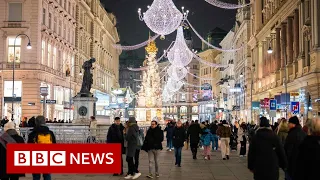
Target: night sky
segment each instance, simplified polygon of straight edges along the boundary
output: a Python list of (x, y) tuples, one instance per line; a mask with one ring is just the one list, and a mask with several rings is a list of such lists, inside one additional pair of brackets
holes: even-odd
[[(113, 12), (117, 18), (117, 26), (120, 37), (120, 41), (121, 43), (125, 42), (131, 45), (137, 44), (142, 42), (148, 39), (149, 30), (145, 23), (139, 20), (137, 11), (140, 7), (144, 13), (147, 9), (147, 6), (152, 4), (153, 0), (100, 0), (105, 6), (107, 10)], [(178, 9), (181, 10), (181, 7), (184, 6), (186, 10), (190, 11), (188, 19), (198, 32), (204, 36), (211, 30), (215, 28), (215, 27), (219, 27), (227, 31), (228, 31), (234, 26), (236, 10), (230, 10), (218, 8), (209, 4), (203, 0), (173, 0)], [(170, 42), (175, 39), (175, 32), (170, 35), (164, 40), (157, 39), (156, 42), (160, 53), (169, 46)], [(201, 48), (201, 42), (198, 37), (194, 34), (193, 35), (194, 48)], [(222, 0), (220, 1), (231, 3), (237, 3), (239, 0)], [(144, 48), (140, 48), (142, 49), (138, 50), (139, 56), (144, 56)]]

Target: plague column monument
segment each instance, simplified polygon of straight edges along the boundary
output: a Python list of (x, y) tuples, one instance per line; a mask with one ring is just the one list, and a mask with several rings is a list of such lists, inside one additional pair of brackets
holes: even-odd
[(151, 121), (153, 119), (162, 120), (162, 108), (161, 89), (161, 85), (157, 62), (156, 57), (158, 50), (154, 41), (151, 41), (145, 49), (147, 53), (146, 58), (143, 65), (146, 69), (142, 75), (142, 83), (141, 88), (137, 96), (137, 107), (135, 112), (137, 121), (151, 123), (147, 121)]

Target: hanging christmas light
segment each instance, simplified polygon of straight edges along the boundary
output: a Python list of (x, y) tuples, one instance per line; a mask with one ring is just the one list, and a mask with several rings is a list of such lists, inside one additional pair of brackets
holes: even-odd
[(183, 85), (183, 82), (179, 81), (176, 81), (171, 78), (168, 78), (167, 84), (168, 90), (175, 92), (179, 90)]
[(140, 20), (145, 22), (148, 27), (154, 32), (161, 35), (162, 37), (160, 38), (164, 39), (164, 35), (166, 35), (170, 34), (176, 30), (182, 22), (183, 18), (187, 16), (187, 13), (183, 14), (178, 10), (172, 0), (154, 0), (151, 6), (148, 6), (148, 10), (144, 13), (141, 13), (141, 9), (139, 8), (138, 12)]
[(251, 4), (246, 4), (245, 1), (241, 4), (234, 4), (222, 2), (218, 0), (204, 0), (208, 3), (217, 7), (227, 9), (236, 9), (245, 7), (250, 5)]
[(152, 37), (148, 39), (148, 40), (136, 45), (128, 46), (122, 46), (119, 44), (115, 44), (111, 45), (113, 46), (113, 48), (122, 50), (126, 51), (135, 50), (141, 48), (145, 46), (152, 41), (153, 41), (159, 37), (161, 35), (156, 35)]
[(177, 30), (177, 34), (176, 39), (173, 46), (172, 47), (169, 51), (167, 55), (169, 62), (175, 66), (179, 67), (183, 67), (187, 65), (192, 61), (193, 57), (193, 53), (188, 47), (185, 41), (185, 39), (183, 33), (183, 29), (181, 25)]
[(170, 77), (174, 80), (179, 81), (184, 78), (185, 78), (188, 72), (188, 70), (184, 67), (177, 67), (173, 65), (172, 65), (168, 68), (167, 72)]

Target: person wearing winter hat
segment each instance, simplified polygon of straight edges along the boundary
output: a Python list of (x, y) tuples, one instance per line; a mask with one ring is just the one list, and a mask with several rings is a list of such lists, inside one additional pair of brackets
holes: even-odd
[(295, 167), (296, 167), (297, 156), (299, 153), (299, 147), (307, 135), (302, 129), (302, 127), (297, 116), (294, 116), (289, 119), (289, 125), (288, 123), (289, 129), (289, 130), (285, 143), (284, 148), (287, 156), (288, 162), (289, 163), (288, 170), (286, 173), (286, 179), (292, 179), (293, 176), (295, 171), (296, 171)]
[(6, 145), (9, 143), (24, 143), (24, 139), (19, 135), (15, 129), (15, 125), (14, 122), (10, 121), (8, 121), (4, 126), (4, 130), (5, 132), (1, 135), (0, 140), (0, 179), (14, 179), (18, 180), (20, 176), (21, 177), (23, 177), (26, 175), (24, 174), (7, 174), (6, 169), (7, 169), (6, 162)]
[(279, 180), (279, 167), (285, 170), (287, 166), (287, 161), (283, 147), (279, 139), (270, 126), (268, 118), (262, 117), (260, 119), (260, 126), (253, 137), (249, 147), (248, 158), (248, 168), (254, 175), (254, 179), (259, 180)]
[(230, 149), (229, 143), (230, 143), (231, 132), (231, 128), (228, 124), (226, 120), (223, 120), (222, 122), (222, 126), (219, 126), (217, 131), (217, 135), (221, 138), (221, 153), (223, 160), (229, 159)]
[(139, 128), (136, 122), (136, 121), (135, 117), (130, 117), (128, 123), (128, 128), (124, 135), (127, 142), (126, 156), (126, 160), (128, 164), (128, 173), (126, 177), (125, 175), (125, 179), (136, 179), (140, 177), (141, 175), (142, 174), (138, 172), (134, 163), (134, 159), (137, 147), (137, 139), (139, 131)]

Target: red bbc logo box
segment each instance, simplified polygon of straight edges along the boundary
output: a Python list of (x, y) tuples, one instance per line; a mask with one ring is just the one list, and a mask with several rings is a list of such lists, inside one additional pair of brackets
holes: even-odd
[(121, 173), (121, 144), (8, 144), (7, 149), (7, 173), (63, 173), (61, 174), (70, 173), (81, 173), (85, 174), (102, 173), (106, 174), (109, 173)]

